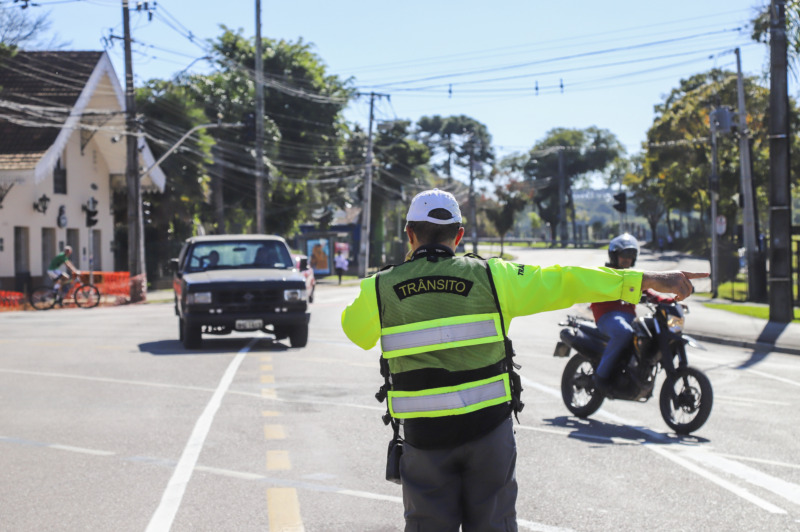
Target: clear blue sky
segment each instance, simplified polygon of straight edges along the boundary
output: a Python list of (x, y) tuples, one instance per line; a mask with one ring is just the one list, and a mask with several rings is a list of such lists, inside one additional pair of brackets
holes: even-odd
[[(751, 42), (749, 22), (765, 0), (674, 0), (667, 2), (615, 0), (604, 1), (478, 0), (334, 1), (326, 0), (286, 1), (262, 0), (262, 36), (309, 42), (333, 74), (352, 79), (360, 90), (391, 94), (390, 101), (381, 100), (376, 107), (377, 119), (416, 119), (424, 115), (468, 115), (487, 125), (500, 154), (527, 150), (553, 127), (583, 128), (594, 125), (614, 132), (632, 154), (637, 151), (653, 118), (653, 107), (683, 78), (716, 66), (735, 70), (734, 47), (742, 47), (744, 73), (762, 76), (768, 61), (768, 48)], [(221, 23), (254, 36), (254, 0), (159, 0), (151, 22), (145, 13), (132, 13), (133, 37), (140, 43), (135, 46), (134, 69), (137, 82), (151, 78), (167, 78), (184, 69), (207, 71), (207, 62), (194, 60), (205, 55), (203, 41), (219, 36)], [(49, 11), (54, 30), (69, 49), (102, 50), (109, 32), (122, 35), (121, 0), (40, 0), (30, 11)], [(347, 119), (365, 124), (369, 115), (366, 98), (348, 108)], [(109, 51), (120, 79), (125, 74), (121, 43), (116, 40)]]

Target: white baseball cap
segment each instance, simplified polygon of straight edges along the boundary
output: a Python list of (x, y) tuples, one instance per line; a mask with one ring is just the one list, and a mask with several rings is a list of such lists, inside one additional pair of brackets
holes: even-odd
[[(415, 196), (412, 201), (407, 216), (407, 221), (421, 221), (444, 225), (447, 224), (460, 223), (462, 218), (458, 202), (451, 193), (437, 189), (432, 189), (420, 193)], [(439, 210), (439, 212), (433, 212)]]

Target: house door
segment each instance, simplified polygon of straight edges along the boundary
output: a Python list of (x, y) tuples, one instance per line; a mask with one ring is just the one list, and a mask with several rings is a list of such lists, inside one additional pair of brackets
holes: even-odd
[(41, 257), (42, 275), (44, 276), (50, 263), (56, 254), (56, 234), (54, 228), (42, 228), (41, 243)]

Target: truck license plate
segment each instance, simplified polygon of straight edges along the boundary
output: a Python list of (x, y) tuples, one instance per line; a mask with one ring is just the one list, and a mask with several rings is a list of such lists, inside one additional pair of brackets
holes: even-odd
[(236, 330), (255, 330), (263, 328), (263, 320), (259, 319), (243, 319), (241, 320), (236, 320), (235, 325)]

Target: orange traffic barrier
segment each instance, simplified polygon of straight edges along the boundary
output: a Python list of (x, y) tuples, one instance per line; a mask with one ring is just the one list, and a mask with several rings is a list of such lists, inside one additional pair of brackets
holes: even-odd
[(21, 309), (25, 303), (25, 296), (22, 292), (4, 291), (0, 291), (0, 310), (14, 310)]
[[(129, 298), (130, 294), (129, 272), (116, 272), (96, 271), (92, 273), (94, 283), (97, 287), (102, 295), (115, 296), (113, 295)], [(83, 283), (89, 283), (90, 272), (82, 271), (80, 276)]]

